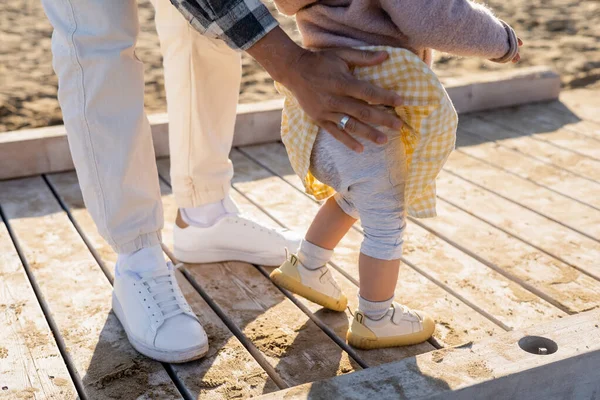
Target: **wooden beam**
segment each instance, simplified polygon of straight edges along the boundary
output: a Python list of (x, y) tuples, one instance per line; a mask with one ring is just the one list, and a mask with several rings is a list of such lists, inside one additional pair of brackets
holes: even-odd
[[(371, 398), (380, 400), (393, 399), (437, 399), (452, 400), (501, 398), (521, 400), (556, 400), (568, 398), (596, 398), (600, 390), (600, 348), (600, 310), (557, 320), (525, 329), (504, 334), (456, 348), (441, 350), (332, 379), (304, 385), (274, 394), (259, 397), (264, 400), (279, 399), (283, 398), (293, 400), (342, 398), (355, 400)], [(535, 336), (549, 339), (557, 344), (558, 352), (546, 355), (532, 354), (521, 349), (518, 342), (526, 336)]]
[(560, 76), (547, 67), (540, 66), (518, 69), (509, 69), (460, 77), (443, 79), (443, 83), (458, 113), (465, 113), (551, 100), (557, 99), (560, 92)]
[[(445, 86), (458, 111), (463, 113), (527, 103), (535, 101), (552, 100), (557, 98), (560, 90), (560, 80), (558, 75), (546, 67), (531, 67), (518, 70), (510, 69), (503, 71), (478, 74), (463, 78), (445, 78)], [(72, 170), (73, 168), (64, 125), (44, 128), (9, 132), (0, 134), (0, 180), (28, 176), (37, 174)], [(234, 146), (263, 143), (279, 139), (282, 99), (276, 99), (263, 102), (238, 105), (238, 114), (235, 127)], [(169, 155), (168, 138), (168, 119), (166, 114), (149, 115), (156, 156), (161, 157)]]

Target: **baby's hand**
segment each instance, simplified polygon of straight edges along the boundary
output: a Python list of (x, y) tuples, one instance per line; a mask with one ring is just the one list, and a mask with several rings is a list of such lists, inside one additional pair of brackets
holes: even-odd
[[(521, 58), (519, 53), (518, 52), (512, 60), (512, 63), (516, 63), (521, 60), (519, 59)], [(519, 37), (518, 39), (518, 45), (520, 48), (523, 44), (523, 42)]]

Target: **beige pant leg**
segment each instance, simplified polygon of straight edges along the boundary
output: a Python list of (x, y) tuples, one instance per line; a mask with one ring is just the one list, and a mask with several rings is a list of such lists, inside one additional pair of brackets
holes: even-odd
[(156, 25), (160, 40), (164, 63), (166, 93), (168, 106), (171, 164), (171, 178), (175, 197), (179, 207), (193, 207), (223, 199), (228, 193), (233, 170), (229, 157), (232, 143), (241, 76), (241, 55), (228, 47), (221, 41), (210, 39), (199, 34), (167, 0), (153, 0), (156, 11)]

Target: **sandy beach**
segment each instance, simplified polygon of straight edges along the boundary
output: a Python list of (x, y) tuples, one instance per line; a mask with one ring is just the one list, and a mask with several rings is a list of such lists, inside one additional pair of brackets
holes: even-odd
[[(534, 65), (549, 65), (560, 73), (564, 88), (594, 87), (600, 89), (600, 3), (596, 0), (577, 1), (567, 0), (535, 0), (531, 1), (511, 0), (504, 1), (492, 0), (487, 3), (499, 17), (512, 24), (526, 44), (522, 51), (522, 61), (517, 66), (499, 65), (477, 59), (462, 59), (437, 53), (435, 69), (441, 77), (464, 75), (480, 71), (505, 68), (516, 68)], [(0, 4), (0, 132), (53, 125), (62, 123), (60, 109), (56, 98), (57, 80), (51, 66), (51, 37), (52, 29), (44, 13), (39, 0), (6, 0)], [(145, 64), (146, 95), (145, 100), (148, 113), (164, 112), (166, 108), (164, 84), (158, 40), (154, 26), (154, 10), (148, 0), (141, 0), (139, 4), (140, 35), (137, 50), (138, 56)], [(261, 101), (277, 96), (269, 76), (251, 57), (243, 55), (243, 77), (240, 98), (241, 103)], [(281, 17), (282, 27), (295, 39), (299, 39), (293, 19)]]

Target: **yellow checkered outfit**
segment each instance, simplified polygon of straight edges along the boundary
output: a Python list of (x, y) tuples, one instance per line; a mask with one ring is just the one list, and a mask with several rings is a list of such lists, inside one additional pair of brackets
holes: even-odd
[[(368, 46), (365, 50), (383, 50), (389, 52), (389, 59), (380, 65), (356, 68), (353, 74), (358, 78), (372, 83), (383, 88), (396, 91), (403, 99), (403, 104), (394, 110), (404, 123), (401, 129), (401, 136), (406, 152), (406, 169), (408, 173), (405, 190), (405, 202), (409, 216), (420, 218), (436, 217), (436, 192), (435, 179), (454, 148), (458, 118), (451, 101), (434, 72), (415, 54), (405, 49), (393, 48), (382, 46)], [(306, 192), (320, 200), (329, 197), (335, 193), (332, 188), (317, 180), (309, 171), (312, 148), (320, 128), (306, 115), (290, 91), (276, 82), (277, 90), (286, 97), (283, 110), (281, 135), (294, 170), (303, 180)]]

